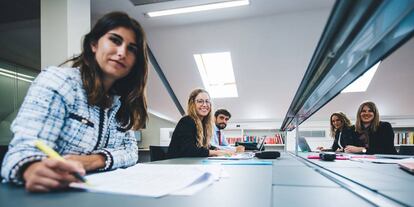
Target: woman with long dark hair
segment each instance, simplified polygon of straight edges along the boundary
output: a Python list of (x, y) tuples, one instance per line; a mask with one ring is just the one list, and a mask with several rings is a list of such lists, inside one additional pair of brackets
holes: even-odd
[[(137, 130), (144, 127), (148, 117), (145, 91), (147, 82), (148, 70), (146, 37), (142, 28), (136, 20), (121, 12), (113, 12), (102, 17), (85, 37), (81, 54), (68, 61), (73, 63), (73, 67), (48, 67), (41, 72), (31, 86), (16, 118), (11, 126), (14, 136), (9, 146), (9, 150), (3, 162), (2, 175), (6, 181), (24, 185), (28, 191), (47, 191), (67, 187), (69, 183), (78, 181), (72, 173), (86, 174), (84, 172), (109, 170), (136, 164), (138, 159), (138, 150), (136, 141), (129, 130)], [(35, 140), (41, 140), (60, 154), (65, 156), (66, 160), (62, 161), (49, 158), (35, 147)]]

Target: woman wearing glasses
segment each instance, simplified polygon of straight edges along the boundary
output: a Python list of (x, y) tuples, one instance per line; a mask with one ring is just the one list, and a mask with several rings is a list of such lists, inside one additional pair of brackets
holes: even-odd
[(224, 150), (216, 150), (216, 148), (210, 145), (210, 140), (212, 136), (213, 128), (213, 120), (211, 111), (212, 111), (209, 93), (203, 89), (196, 89), (191, 92), (188, 100), (187, 115), (181, 118), (174, 131), (172, 137), (168, 150), (169, 158), (188, 157), (199, 157), (218, 156), (228, 154), (232, 154), (235, 152)]

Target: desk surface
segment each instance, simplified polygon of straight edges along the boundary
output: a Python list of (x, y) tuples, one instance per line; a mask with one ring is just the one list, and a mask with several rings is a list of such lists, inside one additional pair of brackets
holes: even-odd
[[(112, 206), (133, 207), (140, 206), (158, 206), (162, 207), (169, 206), (185, 207), (196, 206), (203, 206), (208, 207), (225, 205), (229, 207), (252, 206), (271, 206), (272, 196), (271, 192), (272, 186), (270, 181), (272, 178), (272, 165), (250, 166), (232, 165), (230, 166), (223, 166), (230, 177), (224, 178), (203, 190), (192, 196), (167, 196), (160, 198), (153, 198), (125, 195), (119, 195), (99, 193), (85, 192), (78, 190), (71, 190), (59, 192), (36, 194), (26, 192), (23, 187), (18, 187), (7, 184), (0, 184), (0, 206), (15, 206), (46, 207), (51, 206), (70, 207), (74, 206), (79, 207), (85, 206), (86, 207), (97, 206), (101, 207)], [(187, 158), (183, 159), (179, 159), (160, 161), (157, 163), (174, 164), (201, 164), (203, 159), (199, 158)], [(251, 181), (247, 185), (246, 181)]]
[[(402, 206), (414, 206), (414, 195), (413, 197), (414, 189), (414, 175), (400, 169), (397, 164), (382, 164), (367, 162), (362, 162), (346, 160), (336, 160), (332, 162), (317, 160), (312, 160), (306, 159), (307, 161), (331, 171), (371, 190), (377, 192), (381, 195), (401, 203)], [(306, 154), (302, 154), (301, 157), (306, 157)], [(410, 192), (411, 196), (409, 196)]]
[[(7, 184), (0, 184), (0, 206), (28, 206), (35, 207), (62, 206), (98, 206), (102, 207), (109, 206), (178, 206), (183, 207), (196, 206), (224, 206), (228, 207), (257, 206), (339, 206), (375, 206), (375, 204), (348, 190), (320, 173), (302, 159), (283, 152), (281, 157), (272, 161), (274, 165), (224, 165), (225, 170), (230, 174), (230, 178), (221, 180), (192, 196), (167, 196), (160, 198), (151, 198), (135, 196), (86, 192), (77, 190), (71, 190), (42, 194), (35, 194), (26, 192), (23, 187), (18, 187)], [(405, 204), (410, 205), (414, 204), (412, 193), (414, 192), (414, 176), (394, 168), (390, 165), (377, 165), (369, 163), (357, 163), (350, 161), (323, 162), (319, 161), (311, 161), (330, 170), (336, 171), (357, 181), (378, 189), (383, 193)], [(155, 162), (161, 164), (201, 164), (205, 158), (182, 158)], [(374, 175), (367, 178), (368, 173)]]

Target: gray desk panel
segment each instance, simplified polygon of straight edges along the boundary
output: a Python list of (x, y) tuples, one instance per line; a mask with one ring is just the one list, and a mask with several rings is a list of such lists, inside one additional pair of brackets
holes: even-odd
[[(413, 190), (414, 181), (411, 174), (411, 178), (402, 178), (405, 176), (397, 176), (401, 172), (394, 174), (396, 175), (392, 175), (387, 171), (373, 171), (365, 169), (349, 169), (345, 168), (339, 169), (333, 169), (335, 172), (355, 181), (376, 190)], [(393, 171), (393, 168), (388, 170)], [(396, 169), (399, 170), (401, 169)]]
[(273, 176), (272, 183), (275, 185), (283, 185), (306, 186), (315, 186), (336, 187), (340, 187), (336, 183), (323, 176), (314, 170), (306, 166), (283, 166), (273, 165)]
[(352, 180), (389, 197), (402, 202), (406, 204), (414, 206), (414, 198), (413, 194), (414, 190), (414, 176), (400, 169), (397, 164), (382, 164), (367, 162), (360, 162), (348, 160), (333, 162), (326, 162), (315, 160), (309, 160), (312, 162)]
[(273, 161), (273, 165), (278, 166), (302, 166), (302, 167), (306, 166), (305, 164), (297, 160), (298, 159), (286, 153), (284, 153), (282, 152), (280, 157), (274, 160), (271, 161)]
[(306, 187), (284, 186), (273, 186), (273, 207), (288, 206), (328, 206), (343, 207), (356, 206), (360, 207), (367, 206), (372, 206), (372, 205), (359, 197), (345, 190), (340, 188), (316, 187)]
[(324, 167), (333, 168), (358, 168), (365, 167), (367, 166), (363, 164), (365, 163), (354, 161), (346, 160), (342, 160), (326, 161), (315, 159), (307, 159), (310, 161), (316, 164)]
[[(406, 204), (412, 206), (414, 206), (414, 193), (412, 189), (408, 191), (383, 191), (381, 192), (389, 196)], [(414, 183), (411, 183), (411, 185), (414, 185)]]
[[(83, 206), (87, 207), (96, 206), (102, 207), (117, 206), (127, 207), (146, 206), (163, 207), (168, 206), (175, 207), (203, 206), (207, 207), (216, 206), (238, 207), (243, 206), (271, 206), (271, 192), (272, 186), (270, 181), (272, 177), (272, 168), (269, 164), (268, 166), (223, 166), (230, 176), (229, 178), (224, 178), (205, 189), (192, 196), (167, 196), (160, 198), (152, 198), (124, 195), (84, 192), (71, 190), (70, 192), (59, 192), (43, 194), (38, 194), (28, 193), (21, 187), (15, 187), (5, 184), (0, 185), (0, 206), (4, 207), (9, 206), (53, 207), (57, 206), (64, 207)], [(249, 199), (253, 197), (262, 199)], [(246, 181), (252, 181), (247, 184)]]

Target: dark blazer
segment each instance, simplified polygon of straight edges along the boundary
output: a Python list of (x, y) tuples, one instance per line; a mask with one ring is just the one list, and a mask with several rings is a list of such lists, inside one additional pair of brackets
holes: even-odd
[(196, 125), (193, 119), (188, 116), (183, 116), (180, 120), (174, 130), (168, 151), (168, 158), (189, 157), (208, 157), (209, 153), (209, 149), (201, 147), (197, 147), (196, 142), (197, 144), (197, 132)]
[(394, 132), (390, 123), (386, 122), (380, 122), (380, 124), (376, 132), (369, 132), (369, 141), (367, 150), (367, 154), (397, 154), (397, 152), (394, 146)]
[(335, 136), (334, 142), (332, 146), (332, 150), (335, 151), (340, 147), (338, 143), (340, 133), (341, 135), (340, 143), (343, 148), (344, 148), (348, 145), (351, 145), (359, 147), (363, 146), (362, 142), (359, 139), (355, 131), (355, 130), (354, 126), (350, 127), (348, 127), (344, 126), (344, 127), (341, 134), (337, 129)]

